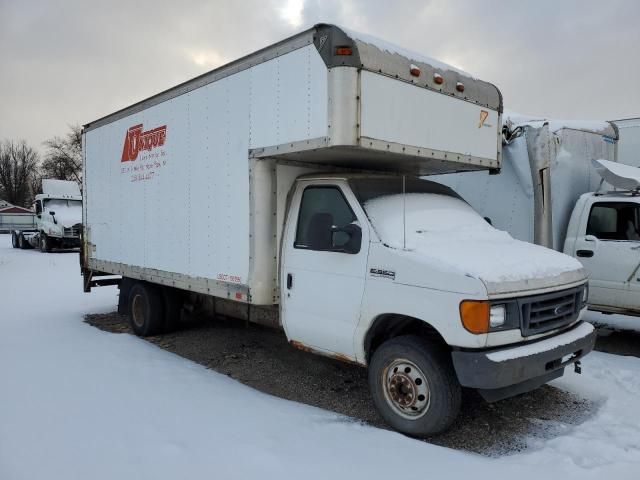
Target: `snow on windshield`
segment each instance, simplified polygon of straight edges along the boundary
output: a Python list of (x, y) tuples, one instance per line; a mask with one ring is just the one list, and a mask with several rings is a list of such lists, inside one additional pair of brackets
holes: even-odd
[(572, 258), (549, 249), (516, 240), (506, 232), (495, 229), (464, 201), (453, 196), (425, 193), (408, 193), (403, 201), (403, 194), (380, 196), (366, 202), (364, 208), (383, 243), (393, 248), (402, 249), (404, 244), (403, 231), (403, 202), (405, 210), (406, 238), (406, 249), (436, 265), (449, 270), (453, 269), (488, 282), (500, 282), (549, 277), (582, 268), (581, 264)]
[(50, 199), (45, 202), (45, 211), (49, 212), (54, 211), (56, 220), (65, 227), (72, 227), (72, 226), (82, 222), (82, 202), (79, 200), (55, 199)]

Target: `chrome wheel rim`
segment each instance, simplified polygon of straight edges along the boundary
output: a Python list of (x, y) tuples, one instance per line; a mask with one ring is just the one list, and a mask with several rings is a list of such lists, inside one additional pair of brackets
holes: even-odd
[(425, 415), (429, 408), (430, 402), (430, 391), (427, 378), (418, 366), (412, 361), (405, 359), (395, 359), (383, 372), (382, 379), (385, 398), (388, 404), (396, 413), (404, 418), (415, 420)]
[(144, 324), (144, 320), (146, 311), (146, 306), (144, 300), (140, 294), (135, 295), (132, 301), (132, 319), (134, 323), (137, 327), (142, 328)]

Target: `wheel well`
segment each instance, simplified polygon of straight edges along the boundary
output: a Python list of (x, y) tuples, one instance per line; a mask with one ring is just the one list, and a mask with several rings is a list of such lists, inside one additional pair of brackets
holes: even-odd
[(395, 314), (384, 314), (377, 317), (368, 331), (365, 337), (364, 347), (366, 358), (368, 363), (375, 350), (385, 341), (401, 335), (416, 335), (429, 340), (446, 346), (447, 344), (444, 339), (435, 328), (426, 322), (412, 317)]

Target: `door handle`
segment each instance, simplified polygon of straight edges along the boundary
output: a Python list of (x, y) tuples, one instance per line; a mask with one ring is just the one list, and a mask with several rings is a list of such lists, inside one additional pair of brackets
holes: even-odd
[(289, 290), (292, 288), (293, 281), (293, 277), (291, 273), (288, 273), (287, 276), (286, 285)]
[(594, 253), (592, 250), (577, 250), (575, 254), (579, 257), (593, 257)]

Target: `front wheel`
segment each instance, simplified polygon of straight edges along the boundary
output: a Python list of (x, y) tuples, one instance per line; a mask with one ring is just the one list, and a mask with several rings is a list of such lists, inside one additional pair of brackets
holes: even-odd
[(451, 425), (459, 413), (461, 401), (461, 389), (454, 371), (449, 352), (441, 346), (416, 336), (407, 335), (394, 338), (382, 344), (375, 352), (369, 366), (369, 383), (375, 405), (383, 418), (394, 429), (411, 436), (424, 438), (444, 431)]
[(15, 249), (19, 248), (18, 236), (17, 236), (16, 232), (12, 232), (12, 238), (11, 236), (12, 242), (12, 247)]
[(44, 253), (48, 253), (51, 252), (51, 242), (47, 235), (41, 232), (39, 240), (40, 250), (40, 251)]

